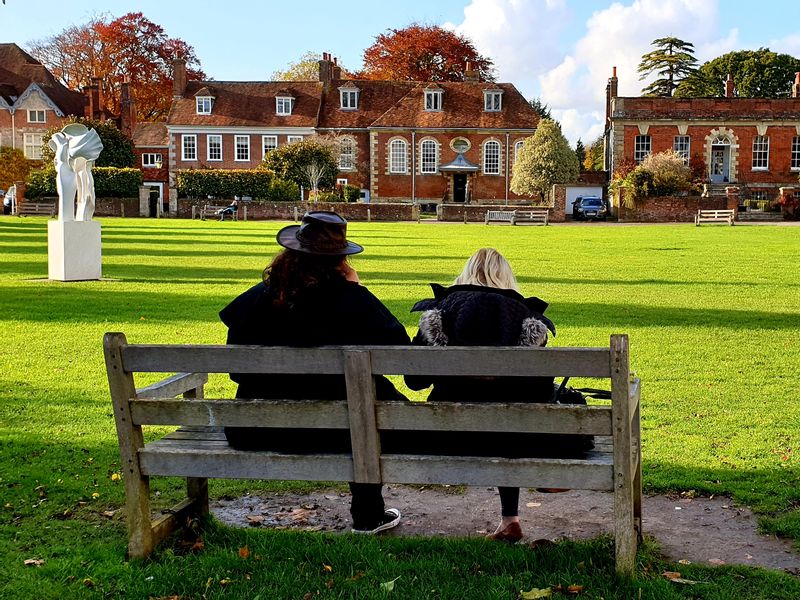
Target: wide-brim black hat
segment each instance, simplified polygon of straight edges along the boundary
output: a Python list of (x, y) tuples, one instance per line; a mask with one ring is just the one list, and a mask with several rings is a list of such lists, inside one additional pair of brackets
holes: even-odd
[(331, 256), (356, 254), (363, 251), (363, 247), (346, 239), (347, 221), (335, 212), (329, 211), (315, 211), (304, 214), (301, 225), (293, 225), (285, 227), (276, 234), (277, 243), (288, 249), (310, 254)]

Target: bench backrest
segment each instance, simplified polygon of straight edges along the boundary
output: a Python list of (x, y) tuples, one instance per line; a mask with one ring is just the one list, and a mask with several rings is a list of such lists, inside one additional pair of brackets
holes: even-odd
[(734, 210), (729, 209), (706, 210), (702, 209), (697, 212), (702, 217), (728, 217), (734, 215)]

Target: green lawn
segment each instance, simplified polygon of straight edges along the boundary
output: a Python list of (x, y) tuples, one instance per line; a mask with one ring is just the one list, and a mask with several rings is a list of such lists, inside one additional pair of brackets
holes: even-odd
[[(658, 579), (663, 566), (650, 549), (641, 553), (641, 577), (636, 582), (615, 583), (607, 540), (563, 545), (552, 551), (535, 553), (519, 548), (488, 549), (483, 540), (359, 540), (338, 536), (230, 530), (209, 525), (204, 552), (182, 556), (180, 541), (161, 549), (155, 561), (126, 563), (124, 526), (120, 513), (104, 517), (123, 503), (123, 486), (111, 476), (120, 469), (101, 348), (102, 333), (122, 330), (133, 343), (221, 343), (226, 335), (216, 313), (233, 297), (254, 283), (277, 248), (273, 238), (281, 223), (103, 219), (103, 282), (48, 283), (46, 219), (0, 217), (0, 567), (0, 597), (32, 598), (117, 597), (299, 598), (318, 589), (322, 598), (380, 598), (390, 594), (379, 585), (400, 575), (393, 595), (399, 598), (514, 598), (519, 590), (560, 584), (583, 584), (590, 598), (646, 598), (800, 598), (799, 580), (749, 569), (706, 569), (692, 566), (684, 576), (709, 583), (680, 587)], [(450, 283), (474, 249), (495, 246), (511, 261), (525, 295), (537, 295), (551, 303), (548, 313), (559, 329), (555, 345), (606, 345), (611, 332), (630, 334), (632, 367), (642, 379), (644, 483), (647, 491), (694, 491), (698, 494), (726, 494), (760, 512), (763, 530), (800, 540), (800, 406), (797, 389), (800, 382), (799, 227), (658, 225), (517, 227), (473, 225), (351, 223), (349, 234), (367, 249), (352, 260), (363, 281), (414, 334), (413, 302), (428, 295), (427, 282)], [(212, 494), (234, 494), (267, 488), (265, 483), (213, 482)], [(164, 505), (174, 500), (180, 483), (163, 479), (153, 483)], [(210, 394), (234, 391), (224, 376), (213, 376)], [(237, 549), (248, 544), (252, 556), (241, 560)], [(28, 558), (44, 559), (42, 567), (22, 565)]]

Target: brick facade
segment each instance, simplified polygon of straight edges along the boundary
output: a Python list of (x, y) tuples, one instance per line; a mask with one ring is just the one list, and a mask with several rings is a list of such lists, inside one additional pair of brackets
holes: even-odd
[(718, 197), (680, 196), (678, 197), (659, 197), (638, 199), (634, 208), (626, 208), (624, 205), (617, 207), (619, 222), (693, 222), (698, 210), (710, 210), (731, 209), (736, 211), (738, 204), (738, 197)]

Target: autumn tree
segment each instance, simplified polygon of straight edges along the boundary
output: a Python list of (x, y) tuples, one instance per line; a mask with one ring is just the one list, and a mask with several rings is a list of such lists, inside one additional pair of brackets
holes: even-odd
[(604, 168), (604, 139), (602, 135), (600, 135), (590, 144), (586, 151), (586, 155), (582, 165), (584, 170), (589, 171), (602, 171)]
[(639, 79), (644, 80), (655, 73), (660, 77), (641, 90), (643, 95), (671, 97), (681, 81), (688, 77), (696, 70), (697, 60), (694, 55), (694, 48), (693, 44), (674, 37), (657, 38), (651, 43), (656, 49), (643, 55), (638, 67)]
[(577, 180), (579, 172), (579, 166), (576, 154), (556, 123), (549, 119), (541, 119), (533, 136), (527, 138), (514, 164), (511, 182), (511, 189), (515, 194), (530, 196), (539, 195), (542, 200), (546, 199), (553, 185), (559, 183), (571, 183)]
[(186, 59), (188, 79), (201, 79), (205, 77), (193, 48), (181, 39), (168, 37), (163, 28), (149, 20), (141, 13), (129, 13), (113, 20), (108, 15), (96, 16), (83, 25), (69, 27), (54, 36), (28, 43), (28, 49), (31, 55), (41, 62), (66, 86), (75, 89), (88, 85), (94, 76), (99, 77), (103, 88), (104, 108), (114, 114), (120, 113), (120, 88), (125, 76), (130, 78), (131, 92), (136, 102), (138, 119), (149, 121), (164, 119), (169, 109), (172, 97), (173, 58)]
[(31, 163), (25, 156), (22, 150), (9, 147), (0, 147), (0, 190), (6, 190), (17, 181), (24, 181), (27, 177), (32, 167)]
[(682, 81), (674, 94), (679, 97), (722, 97), (725, 92), (725, 82), (728, 74), (732, 74), (737, 94), (742, 97), (766, 98), (790, 96), (795, 72), (800, 71), (800, 59), (787, 54), (780, 54), (770, 51), (767, 47), (756, 50), (745, 50), (731, 52), (700, 65), (696, 73)]
[(364, 69), (358, 76), (362, 78), (377, 80), (446, 81), (463, 81), (465, 77), (466, 63), (470, 62), (472, 70), (484, 81), (494, 81), (493, 64), (492, 60), (479, 54), (470, 40), (464, 36), (435, 25), (422, 25), (414, 23), (403, 29), (389, 29), (375, 38), (375, 42), (364, 51)]
[[(271, 77), (273, 81), (317, 81), (319, 77), (319, 62), (322, 58), (322, 54), (309, 51), (303, 54), (297, 61), (289, 63), (285, 70), (274, 71)], [(343, 76), (348, 76), (348, 71), (339, 62), (338, 65), (342, 70)]]

